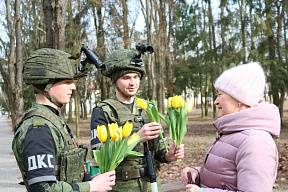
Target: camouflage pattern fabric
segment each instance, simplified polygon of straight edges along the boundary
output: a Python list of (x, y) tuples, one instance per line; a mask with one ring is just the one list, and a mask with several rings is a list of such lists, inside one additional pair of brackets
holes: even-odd
[(103, 75), (104, 75), (111, 78), (114, 74), (114, 72), (119, 71), (128, 70), (137, 71), (141, 73), (141, 77), (145, 76), (145, 70), (144, 66), (141, 62), (137, 62), (135, 59), (138, 54), (135, 52), (131, 50), (123, 49), (119, 50), (114, 50), (110, 55), (105, 63), (106, 67), (105, 71), (103, 71)]
[(50, 79), (72, 79), (75, 74), (75, 64), (77, 64), (75, 60), (69, 59), (71, 55), (63, 51), (59, 50), (46, 48), (42, 48), (37, 50), (30, 55), (24, 65), (23, 70), (23, 79), (25, 83), (35, 85), (43, 84), (47, 84)]
[(111, 76), (111, 80), (114, 84), (117, 80), (118, 79), (124, 75), (130, 73), (137, 73), (139, 76), (141, 81), (142, 77), (142, 74), (138, 71), (132, 70), (123, 70), (119, 71), (115, 71)]
[[(43, 187), (47, 191), (74, 191), (72, 185), (68, 183), (75, 183), (79, 187), (80, 191), (90, 191), (90, 186), (88, 182), (82, 182), (84, 171), (83, 165), (84, 161), (84, 157), (86, 154), (82, 148), (76, 149), (66, 127), (66, 123), (58, 116), (45, 106), (35, 103), (29, 112), (37, 110), (37, 114), (21, 122), (17, 122), (19, 126), (16, 131), (12, 144), (12, 148), (17, 161), (18, 166), (21, 172), (27, 190), (30, 191), (30, 187), (33, 182)], [(34, 174), (35, 178), (28, 178), (28, 172), (31, 167), (31, 162), (25, 163), (25, 157), (29, 152), (27, 148), (24, 148), (25, 144), (29, 138), (27, 133), (31, 134), (35, 130), (42, 130), (46, 125), (51, 136), (52, 142), (55, 147), (52, 150), (55, 157), (51, 158), (49, 163), (44, 159), (48, 157), (42, 154), (42, 150), (45, 155), (43, 147), (34, 146), (32, 152), (38, 150), (43, 157), (42, 165), (45, 169), (39, 168), (39, 158), (37, 165), (33, 164), (34, 170), (38, 169), (38, 173), (42, 172), (46, 173), (48, 169), (52, 167), (53, 173), (49, 172), (54, 183), (50, 186), (43, 175), (39, 180)], [(41, 140), (44, 144), (48, 139), (50, 134), (42, 134), (43, 140)], [(42, 115), (47, 116), (52, 122), (42, 117)], [(32, 138), (33, 140), (37, 140), (37, 138)], [(71, 134), (75, 137), (74, 133)], [(46, 162), (46, 167), (44, 165)]]
[[(116, 180), (116, 182), (115, 186), (112, 187), (112, 191), (115, 192), (124, 192), (122, 191), (129, 192), (151, 192), (151, 185), (147, 177), (143, 177), (145, 178), (141, 178), (127, 181), (122, 181)], [(158, 176), (157, 176), (156, 180), (158, 189), (158, 192), (162, 192), (163, 190), (163, 188), (160, 180)]]

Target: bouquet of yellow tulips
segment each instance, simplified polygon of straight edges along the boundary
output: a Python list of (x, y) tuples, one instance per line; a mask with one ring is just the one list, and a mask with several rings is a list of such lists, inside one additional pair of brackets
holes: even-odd
[(176, 140), (177, 144), (177, 147), (181, 144), (185, 135), (187, 131), (186, 125), (188, 120), (187, 115), (187, 113), (191, 111), (193, 107), (193, 102), (192, 100), (188, 101), (184, 105), (184, 101), (180, 95), (168, 98), (168, 105), (167, 109), (168, 117), (162, 114), (160, 114), (160, 116), (166, 123), (169, 128), (169, 133), (172, 140), (172, 141)]
[(124, 159), (126, 157), (130, 155), (135, 156), (144, 156), (142, 154), (133, 150), (137, 143), (141, 140), (140, 136), (135, 133), (133, 135), (130, 139), (127, 139), (131, 133), (133, 127), (132, 123), (127, 122), (123, 127), (118, 127), (117, 123), (108, 124), (108, 133), (105, 125), (97, 126), (97, 133), (98, 137), (101, 142), (101, 147), (91, 151), (91, 155), (95, 160), (102, 174), (103, 173), (108, 172), (114, 170)]
[[(149, 98), (146, 104), (146, 102), (139, 98), (136, 99), (138, 100), (136, 100), (139, 107), (145, 111), (151, 123), (152, 122), (156, 122), (160, 124), (161, 126), (160, 118), (157, 105), (157, 101), (152, 100), (151, 103), (152, 103), (152, 107), (150, 107), (147, 103), (149, 103)], [(159, 135), (163, 142), (165, 146), (166, 151), (168, 151), (167, 145), (165, 141), (161, 129), (161, 133), (160, 131)]]

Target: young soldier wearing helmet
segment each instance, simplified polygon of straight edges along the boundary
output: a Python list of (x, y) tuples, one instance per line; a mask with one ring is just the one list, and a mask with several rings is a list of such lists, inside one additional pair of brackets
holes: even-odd
[[(159, 179), (159, 171), (160, 163), (166, 163), (170, 161), (175, 161), (184, 157), (184, 145), (179, 146), (177, 150), (175, 148), (176, 144), (174, 143), (170, 150), (166, 153), (164, 145), (161, 139), (159, 139), (159, 132), (162, 131), (161, 127), (158, 123), (149, 121), (145, 113), (142, 113), (145, 124), (141, 129), (141, 124), (138, 120), (139, 112), (139, 108), (136, 102), (135, 96), (139, 87), (140, 81), (145, 74), (145, 69), (139, 55), (131, 50), (123, 49), (113, 51), (106, 62), (106, 68), (102, 75), (104, 75), (111, 78), (116, 87), (116, 93), (112, 98), (102, 101), (98, 106), (93, 109), (91, 120), (91, 150), (101, 145), (96, 133), (97, 125), (106, 125), (109, 123), (118, 123), (119, 126), (123, 126), (127, 121), (133, 123), (133, 128), (132, 133), (136, 133), (141, 137), (146, 137), (133, 149), (144, 154), (144, 149), (143, 142), (149, 142), (149, 149), (153, 151), (153, 158), (157, 179), (158, 190), (162, 192), (162, 186)], [(116, 169), (116, 183), (113, 187), (113, 191), (151, 191), (147, 172), (147, 165), (145, 157), (140, 157), (128, 156)]]
[(72, 92), (76, 88), (73, 81), (74, 75), (75, 61), (71, 59), (69, 54), (59, 50), (44, 48), (38, 50), (31, 54), (24, 66), (23, 73), (23, 79), (27, 84), (31, 84), (36, 95), (36, 102), (29, 111), (27, 111), (17, 123), (15, 130), (16, 131), (12, 145), (13, 150), (26, 187), (29, 192), (50, 191), (103, 191), (110, 190), (111, 186), (115, 184), (115, 171), (110, 172), (96, 176), (90, 181), (82, 182), (84, 175), (84, 164), (87, 152), (85, 148), (78, 146), (75, 136), (73, 132), (60, 116), (58, 109), (64, 104), (69, 103)]

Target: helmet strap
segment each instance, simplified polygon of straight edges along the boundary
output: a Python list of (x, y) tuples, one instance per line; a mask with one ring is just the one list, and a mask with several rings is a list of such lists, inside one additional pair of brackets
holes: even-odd
[(123, 96), (127, 98), (131, 98), (133, 96), (129, 96), (122, 92), (116, 84), (115, 83), (116, 88)]
[(44, 95), (47, 99), (58, 107), (60, 108), (64, 105), (60, 103), (54, 98), (49, 95), (48, 92), (45, 92)]
[(47, 84), (44, 90), (41, 90), (32, 85), (33, 90), (34, 90), (39, 93), (40, 93), (46, 97), (47, 99), (58, 107), (60, 108), (64, 105), (60, 103), (54, 98), (49, 95), (49, 92), (53, 84), (54, 80), (55, 79), (50, 79)]

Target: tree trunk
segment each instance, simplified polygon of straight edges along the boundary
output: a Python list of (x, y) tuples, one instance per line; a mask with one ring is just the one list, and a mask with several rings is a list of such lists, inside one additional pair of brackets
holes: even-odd
[[(10, 8), (10, 0), (5, 0), (6, 10), (6, 16), (8, 33), (9, 41), (8, 58), (8, 71), (3, 65), (5, 61), (1, 60), (0, 72), (4, 81), (4, 87), (6, 92), (8, 96), (9, 108), (9, 112), (12, 118), (12, 125), (14, 128), (16, 120), (22, 116), (23, 112), (23, 107), (22, 84), (22, 71), (23, 67), (22, 56), (22, 48), (21, 31), (20, 8), (20, 0), (16, 0), (14, 9), (15, 15), (14, 19), (12, 18)], [(16, 49), (15, 46), (15, 35), (16, 37)]]
[[(103, 26), (104, 22), (102, 16), (102, 9), (103, 5), (101, 0), (97, 0), (94, 5), (93, 3), (92, 5), (93, 13), (95, 29), (97, 30), (96, 32), (97, 44), (97, 48), (96, 50), (100, 57), (102, 61), (104, 61), (106, 60), (105, 47), (105, 40)], [(103, 100), (107, 99), (106, 81), (106, 77), (102, 75), (101, 76), (100, 84), (101, 94), (101, 100)], [(96, 11), (97, 13), (95, 13), (95, 9)], [(97, 16), (95, 15), (97, 14)], [(98, 26), (97, 24), (98, 22)]]
[[(287, 17), (288, 15), (288, 10), (286, 13), (287, 15), (285, 19), (285, 13), (284, 16), (283, 22), (284, 30), (283, 28), (284, 38), (284, 46), (285, 44), (284, 49), (286, 53), (288, 50), (288, 49), (287, 34), (286, 29), (288, 25), (288, 21), (287, 23), (288, 19)], [(288, 61), (288, 54), (285, 54), (285, 60)], [(286, 66), (288, 64), (287, 62)], [(287, 68), (286, 70), (288, 70)]]
[(221, 23), (220, 21), (221, 25), (221, 43), (222, 55), (222, 59), (226, 56), (225, 49), (226, 44), (225, 37), (225, 30), (224, 26), (225, 27), (224, 23), (223, 19), (224, 21), (224, 9), (226, 4), (226, 0), (221, 0), (221, 6), (220, 4), (221, 8), (220, 17), (221, 21), (220, 19)]
[[(36, 15), (36, 0), (32, 0), (32, 14), (34, 21), (33, 26), (34, 24), (33, 28), (34, 32), (34, 39), (30, 39), (33, 41), (35, 41), (34, 43), (36, 51), (38, 48), (39, 50), (40, 40), (38, 36), (38, 27), (37, 29), (38, 22), (39, 21), (37, 16)], [(36, 20), (37, 22), (35, 22)]]
[(76, 137), (79, 137), (80, 136), (79, 131), (79, 103), (78, 94), (77, 87), (78, 89), (77, 85), (77, 81), (75, 84), (76, 88), (76, 90), (74, 90), (74, 94), (75, 110), (75, 122), (76, 126), (75, 124), (76, 128)]
[[(205, 118), (205, 111), (203, 98), (203, 94), (202, 81), (202, 74), (203, 73), (199, 72), (199, 76), (200, 80), (199, 85), (200, 89), (199, 87), (200, 91), (200, 100), (201, 104), (200, 102), (201, 106), (201, 117), (204, 118)], [(196, 108), (197, 107), (197, 103), (195, 103)]]
[(84, 99), (83, 102), (83, 120), (87, 120), (88, 119), (87, 114), (87, 110), (86, 99)]
[(16, 75), (14, 91), (15, 96), (14, 97), (16, 117), (17, 119), (22, 116), (23, 112), (23, 105), (22, 84), (22, 78), (23, 62), (22, 49), (22, 45), (21, 30), (22, 32), (21, 25), (20, 6), (21, 1), (20, 0), (16, 0), (15, 3), (16, 11), (15, 9), (16, 24), (15, 28), (16, 40)]
[[(72, 108), (73, 100), (71, 97), (69, 104), (68, 117), (67, 123), (74, 123), (73, 116), (72, 118), (73, 110)], [(75, 93), (75, 91), (73, 94), (74, 97)]]
[(65, 51), (65, 24), (66, 6), (66, 1), (68, 0), (55, 0), (55, 6), (56, 4), (54, 11), (55, 11), (54, 16), (55, 14), (54, 25), (54, 48), (57, 49), (64, 51)]
[[(216, 92), (213, 86), (214, 83), (216, 79), (216, 74), (218, 77), (219, 73), (219, 70), (217, 64), (217, 59), (218, 61), (217, 54), (216, 39), (214, 22), (211, 5), (211, 1), (209, 0), (208, 1), (208, 5), (209, 23), (209, 35), (210, 49), (212, 54), (213, 52), (213, 55), (211, 55), (211, 61), (210, 65), (211, 65), (210, 70), (211, 78), (210, 76), (210, 81), (212, 93), (213, 100), (214, 99), (216, 98)], [(213, 105), (213, 116), (215, 119), (216, 115), (216, 107), (217, 106)], [(212, 48), (212, 41), (213, 43), (213, 51)]]
[[(281, 2), (276, 2), (277, 12), (277, 38), (276, 36), (277, 41), (276, 42), (278, 59), (280, 67), (284, 70), (285, 70), (285, 66), (284, 68), (283, 64), (282, 48), (281, 46), (282, 42), (281, 41), (282, 21), (284, 16), (284, 12), (286, 3), (286, 1), (282, 1), (282, 11), (281, 8)], [(285, 79), (283, 79), (288, 77), (283, 77), (281, 74), (281, 79), (279, 82), (280, 99), (279, 104), (279, 110), (281, 118), (281, 123), (282, 121), (285, 95), (285, 87), (288, 85), (285, 85)]]
[(53, 18), (53, 11), (52, 4), (51, 0), (43, 0), (43, 8), (44, 16), (46, 27), (46, 46), (47, 48), (51, 48), (55, 47), (53, 45), (53, 24), (52, 26)]
[[(156, 53), (152, 54), (147, 55), (147, 63), (145, 63), (145, 69), (148, 82), (147, 97), (148, 95), (149, 100), (151, 100), (155, 99), (155, 80), (154, 82), (155, 76), (154, 71), (153, 58), (153, 56), (154, 58)], [(140, 0), (142, 8), (142, 12), (144, 16), (146, 25), (147, 33), (147, 44), (151, 46), (153, 45), (154, 47), (153, 40), (152, 24), (153, 12), (153, 8), (151, 0), (146, 0), (146, 13), (144, 10), (145, 9), (142, 0)]]
[(246, 27), (245, 24), (243, 9), (245, 9), (244, 0), (240, 0), (238, 1), (239, 7), (240, 16), (241, 30), (242, 44), (243, 56), (242, 61), (245, 65), (246, 61), (246, 42), (245, 27)]
[(274, 66), (273, 61), (275, 61), (275, 46), (274, 33), (272, 27), (275, 21), (274, 20), (272, 15), (271, 4), (273, 3), (272, 0), (268, 0), (264, 3), (266, 3), (266, 9), (265, 7), (266, 17), (266, 25), (267, 27), (266, 34), (268, 41), (268, 53), (269, 53), (268, 57), (270, 61), (270, 70), (272, 75), (271, 76), (271, 88), (273, 100), (273, 102), (276, 106), (280, 106), (279, 91), (278, 93), (277, 76), (274, 74), (277, 74), (277, 66)]
[(205, 95), (204, 93), (205, 99), (205, 115), (207, 118), (208, 114), (208, 103), (209, 105), (208, 100), (209, 85), (208, 75), (205, 75), (206, 79), (205, 80)]
[(154, 25), (158, 25), (157, 41), (157, 45), (155, 53), (155, 57), (156, 73), (157, 74), (156, 79), (156, 88), (157, 100), (158, 108), (159, 112), (164, 113), (164, 96), (163, 75), (163, 68), (165, 59), (165, 55), (162, 54), (165, 53), (165, 46), (166, 28), (165, 7), (165, 2), (162, 0), (159, 1), (159, 6), (157, 6), (157, 2), (155, 0), (154, 3), (155, 9), (158, 13), (159, 21), (159, 23), (155, 22), (155, 19), (154, 21)]
[(255, 45), (254, 32), (254, 28), (253, 19), (254, 21), (252, 12), (253, 10), (253, 5), (251, 2), (249, 10), (250, 22), (250, 26), (251, 40), (251, 50), (254, 50), (255, 49)]
[(172, 15), (174, 7), (174, 3), (173, 0), (169, 0), (168, 4), (169, 8), (169, 16), (168, 14), (169, 19), (168, 32), (168, 36), (164, 38), (168, 40), (167, 41), (165, 48), (166, 48), (165, 53), (165, 57), (166, 75), (166, 80), (167, 96), (168, 98), (173, 96), (173, 81), (172, 79), (173, 75), (171, 63), (172, 62), (171, 60), (170, 43), (171, 34), (173, 22), (172, 19)]
[(128, 20), (128, 13), (127, 0), (122, 0), (122, 5), (123, 21), (123, 27), (124, 35), (123, 33), (124, 47), (126, 49), (130, 49), (131, 45), (130, 47), (129, 33)]

